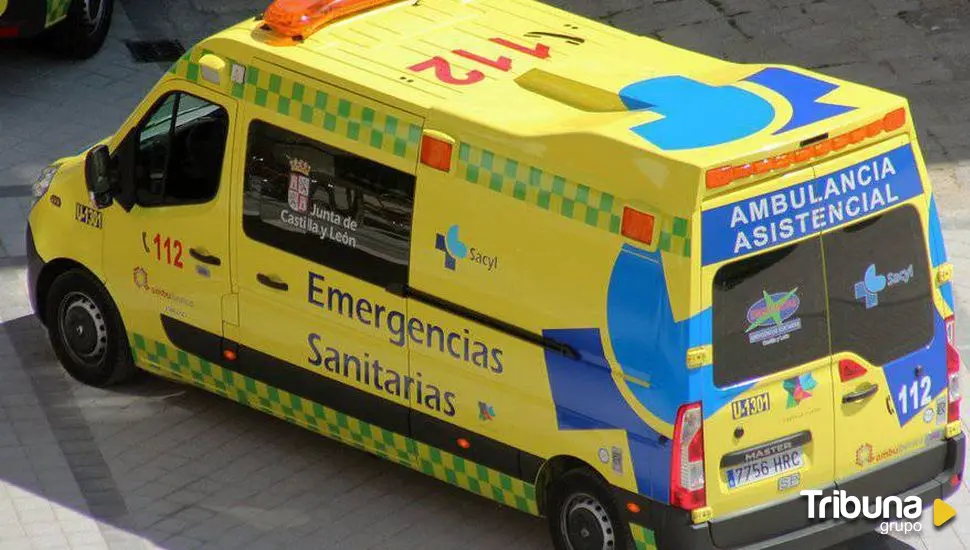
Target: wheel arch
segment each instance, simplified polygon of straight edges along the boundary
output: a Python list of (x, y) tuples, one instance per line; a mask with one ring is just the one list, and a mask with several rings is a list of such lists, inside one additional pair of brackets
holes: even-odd
[(74, 269), (79, 269), (85, 271), (97, 280), (101, 281), (101, 279), (89, 269), (82, 264), (74, 260), (66, 258), (57, 258), (44, 264), (38, 276), (36, 286), (34, 290), (34, 297), (36, 305), (36, 314), (39, 320), (47, 327), (46, 311), (47, 307), (47, 297), (51, 286), (56, 279), (62, 274)]
[(569, 455), (558, 455), (544, 462), (536, 478), (536, 500), (540, 517), (546, 515), (548, 495), (555, 480), (567, 472), (578, 469), (586, 470), (602, 480), (605, 484), (610, 485), (608, 481), (590, 464), (576, 457)]

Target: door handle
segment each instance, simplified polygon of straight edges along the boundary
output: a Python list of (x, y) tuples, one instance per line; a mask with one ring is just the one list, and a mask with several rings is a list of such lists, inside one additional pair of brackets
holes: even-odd
[(221, 259), (216, 256), (208, 254), (203, 249), (191, 248), (189, 250), (190, 255), (196, 260), (203, 263), (217, 266), (221, 265)]
[(288, 290), (288, 284), (282, 281), (275, 277), (271, 277), (266, 275), (262, 273), (257, 273), (257, 280), (262, 284), (271, 288), (284, 291)]
[(848, 404), (858, 402), (866, 399), (875, 394), (878, 390), (878, 385), (872, 384), (863, 389), (845, 394), (843, 395), (842, 400), (843, 404)]

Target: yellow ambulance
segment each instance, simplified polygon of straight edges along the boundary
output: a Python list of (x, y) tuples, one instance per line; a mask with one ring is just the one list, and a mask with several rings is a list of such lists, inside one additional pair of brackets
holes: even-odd
[(82, 59), (91, 57), (100, 50), (107, 36), (113, 12), (114, 0), (0, 0), (0, 39), (21, 38), (33, 37), (45, 33), (45, 43), (66, 57)]
[(964, 455), (951, 277), (937, 211), (907, 104), (902, 98), (793, 67), (733, 64), (626, 33), (530, 0), (276, 0), (264, 13), (201, 42), (175, 64), (115, 134), (79, 156), (60, 160), (40, 174), (27, 234), (30, 298), (65, 369), (79, 381), (102, 387), (125, 379), (137, 368), (195, 385), (547, 520), (559, 550), (760, 548), (821, 548), (869, 531), (874, 520), (819, 519), (802, 490), (850, 498), (920, 499), (924, 507), (953, 493), (962, 481)]

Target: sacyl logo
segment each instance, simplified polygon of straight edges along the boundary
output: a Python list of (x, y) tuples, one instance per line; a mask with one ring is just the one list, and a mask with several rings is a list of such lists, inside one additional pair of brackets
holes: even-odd
[(468, 248), (459, 238), (459, 225), (452, 225), (448, 230), (446, 235), (436, 234), (436, 249), (443, 252), (445, 256), (445, 261), (444, 266), (450, 270), (455, 270), (456, 266), (456, 259), (464, 259), (468, 253)]
[(875, 264), (870, 264), (866, 270), (862, 281), (856, 282), (854, 286), (855, 298), (864, 301), (866, 309), (870, 309), (879, 305), (879, 293), (887, 287), (908, 283), (914, 277), (914, 268), (912, 264), (905, 268), (897, 272), (892, 272), (882, 275), (877, 273)]
[(467, 259), (484, 267), (489, 271), (495, 271), (498, 266), (498, 256), (489, 256), (477, 248), (467, 246), (459, 237), (459, 225), (452, 225), (445, 234), (437, 233), (435, 248), (443, 253), (445, 258), (444, 267), (450, 270), (456, 270), (457, 260)]

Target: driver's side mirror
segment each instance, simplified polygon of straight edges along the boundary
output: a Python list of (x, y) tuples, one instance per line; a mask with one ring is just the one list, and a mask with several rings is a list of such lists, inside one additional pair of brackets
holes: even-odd
[(112, 205), (112, 182), (111, 157), (106, 145), (98, 145), (90, 150), (87, 154), (85, 162), (85, 175), (87, 188), (97, 208), (102, 209)]

